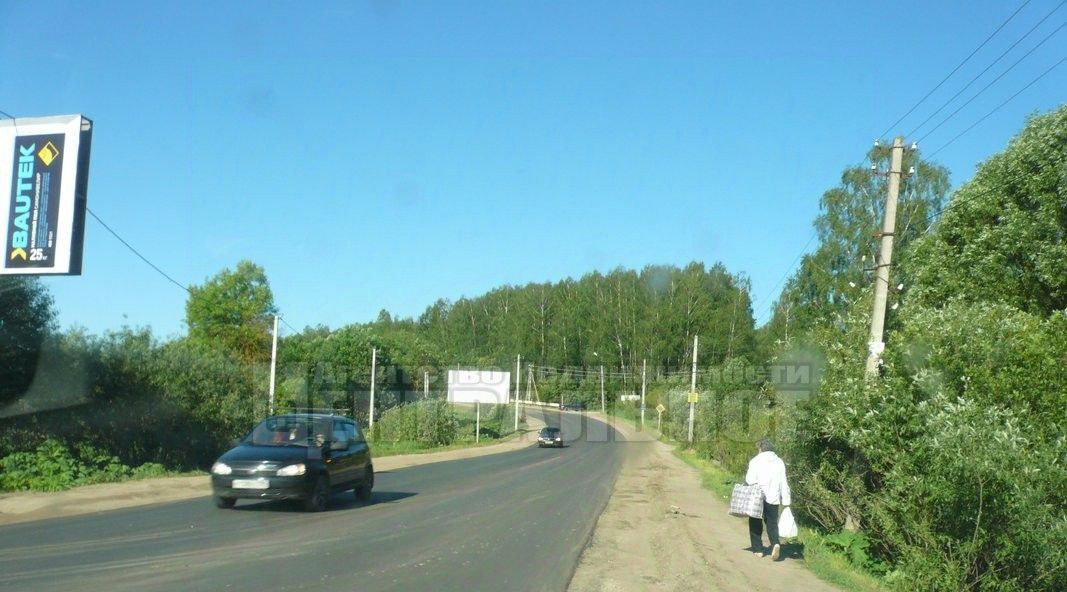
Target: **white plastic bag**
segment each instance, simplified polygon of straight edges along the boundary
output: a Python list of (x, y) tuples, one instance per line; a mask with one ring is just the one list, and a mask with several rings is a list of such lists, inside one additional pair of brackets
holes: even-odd
[(790, 538), (798, 536), (798, 529), (792, 513), (790, 507), (786, 506), (781, 513), (778, 522), (778, 533), (780, 537)]

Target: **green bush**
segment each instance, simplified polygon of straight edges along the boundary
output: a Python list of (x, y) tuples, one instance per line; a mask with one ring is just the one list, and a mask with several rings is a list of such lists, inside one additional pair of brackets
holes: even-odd
[[(76, 446), (73, 451), (57, 439), (47, 439), (32, 451), (11, 453), (0, 460), (0, 490), (15, 490), (57, 491), (80, 485), (118, 481), (128, 478), (138, 473), (120, 462), (118, 458), (91, 446), (83, 444)], [(145, 476), (156, 474), (153, 466), (140, 473)]]
[(454, 443), (458, 434), (459, 423), (451, 404), (444, 401), (429, 399), (403, 405), (386, 410), (381, 416), (375, 427), (381, 440), (395, 442), (406, 441), (417, 442), (424, 447), (443, 446)]
[(416, 411), (418, 430), (417, 437), (418, 441), (429, 446), (445, 446), (453, 443), (457, 437), (458, 420), (452, 406), (447, 401), (433, 400), (421, 400), (414, 405)]
[(60, 441), (48, 439), (31, 452), (17, 452), (0, 459), (0, 488), (7, 490), (26, 490), (57, 491), (69, 488), (77, 482), (81, 471), (80, 465), (67, 448)]
[[(256, 397), (255, 379), (251, 369), (228, 354), (179, 340), (159, 345), (148, 330), (124, 330), (93, 337), (76, 331), (52, 337), (40, 362), (32, 399), (35, 405), (28, 412), (0, 419), (0, 456), (31, 450), (26, 447), (51, 438), (90, 447), (117, 457), (120, 465), (133, 466), (155, 461), (171, 469), (206, 468), (231, 439), (244, 433), (255, 421), (251, 403)], [(106, 473), (108, 462), (87, 461)]]
[(161, 463), (145, 463), (132, 470), (132, 477), (137, 478), (148, 478), (165, 476), (170, 473)]
[(375, 430), (379, 433), (378, 440), (396, 442), (405, 441), (416, 441), (418, 437), (418, 424), (415, 403), (402, 405), (388, 409), (381, 413), (375, 425)]
[(817, 397), (801, 408), (800, 426), (786, 450), (798, 516), (831, 533), (849, 525), (859, 528), (869, 543), (863, 550), (872, 566), (887, 563), (887, 579), (898, 589), (1055, 590), (1065, 589), (1067, 526), (1061, 493), (1067, 490), (1067, 473), (1063, 466), (1067, 412), (1061, 401), (1067, 336), (1061, 314), (1043, 320), (1003, 305), (949, 303), (940, 310), (914, 309), (897, 318), (896, 342), (907, 345), (888, 351), (882, 378), (868, 381), (863, 375), (867, 301), (863, 299), (838, 329), (825, 333), (827, 363)]

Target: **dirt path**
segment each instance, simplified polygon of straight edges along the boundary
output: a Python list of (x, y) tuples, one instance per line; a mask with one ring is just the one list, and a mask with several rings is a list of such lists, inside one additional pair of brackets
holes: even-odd
[[(14, 523), (91, 513), (141, 505), (174, 501), (211, 495), (209, 475), (157, 478), (84, 486), (56, 493), (23, 492), (0, 495), (0, 526)], [(527, 415), (527, 430), (514, 438), (498, 444), (428, 453), (388, 456), (373, 459), (376, 471), (395, 470), (420, 465), (513, 451), (533, 445), (537, 431), (545, 425), (541, 420)]]
[(569, 588), (569, 592), (731, 591), (835, 592), (839, 589), (824, 582), (804, 568), (801, 560), (788, 558), (774, 563), (769, 557), (757, 558), (748, 549), (747, 521), (727, 515), (727, 505), (701, 486), (700, 473), (675, 457), (668, 446), (634, 430), (627, 422), (617, 421), (613, 425), (626, 436), (628, 449), (625, 463), (608, 504), (598, 521), (590, 544), (583, 553)]

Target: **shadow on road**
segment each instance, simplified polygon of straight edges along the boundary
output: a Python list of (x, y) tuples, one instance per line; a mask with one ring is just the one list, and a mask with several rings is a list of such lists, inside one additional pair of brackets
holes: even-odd
[[(351, 492), (340, 492), (332, 495), (325, 513), (355, 510), (364, 507), (382, 504), (391, 504), (418, 494), (411, 492), (374, 491), (369, 501), (363, 502), (356, 500)], [(286, 500), (256, 501), (241, 500), (233, 509), (237, 511), (258, 512), (294, 512), (304, 514), (298, 502)]]

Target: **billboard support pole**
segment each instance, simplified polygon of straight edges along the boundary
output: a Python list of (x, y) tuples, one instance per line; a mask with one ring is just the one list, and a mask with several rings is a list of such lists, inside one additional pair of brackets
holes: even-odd
[(476, 404), (476, 443), (480, 442), (480, 399)]
[(369, 427), (373, 429), (375, 414), (375, 395), (376, 373), (376, 347), (372, 349), (372, 362), (370, 386), (369, 415)]
[(641, 409), (641, 429), (644, 430), (645, 420), (645, 412), (646, 378), (647, 360), (643, 359), (642, 362), (642, 378), (640, 411)]
[(695, 403), (692, 397), (696, 392), (697, 364), (698, 340), (698, 335), (694, 335), (692, 367), (691, 386), (691, 395), (689, 403), (688, 436), (688, 444), (692, 445), (693, 439), (695, 412)]
[(515, 402), (514, 431), (517, 432), (519, 425), (519, 409), (520, 401), (519, 403), (521, 372), (521, 354), (518, 354), (516, 360), (515, 385), (515, 394), (514, 396)]
[(269, 411), (268, 415), (273, 415), (275, 406), (276, 363), (277, 354), (279, 317), (276, 313), (274, 316), (272, 342), (271, 365), (270, 369), (269, 390)]
[(606, 413), (605, 391), (604, 380), (604, 367), (602, 364), (600, 367), (600, 390), (602, 409), (602, 413)]

